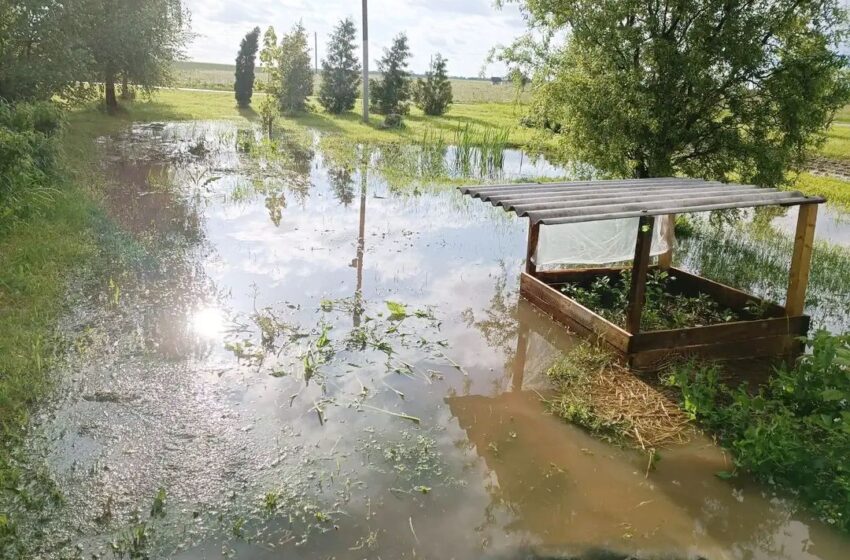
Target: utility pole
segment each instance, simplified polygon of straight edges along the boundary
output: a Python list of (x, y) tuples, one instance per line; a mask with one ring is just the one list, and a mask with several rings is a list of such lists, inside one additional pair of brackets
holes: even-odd
[(314, 49), (315, 69), (315, 73), (318, 74), (318, 51), (317, 32), (314, 32)]
[(363, 41), (363, 119), (364, 123), (369, 123), (369, 77), (368, 30), (368, 23), (367, 0), (362, 0), (362, 19)]

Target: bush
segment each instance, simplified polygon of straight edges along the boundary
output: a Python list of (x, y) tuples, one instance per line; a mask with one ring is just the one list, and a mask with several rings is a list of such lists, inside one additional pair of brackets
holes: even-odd
[(438, 53), (434, 58), (424, 80), (418, 78), (414, 91), (414, 99), (417, 105), (426, 115), (439, 116), (444, 114), (453, 100), (451, 84), (448, 78), (446, 70), (446, 59)]
[(825, 521), (846, 531), (850, 531), (850, 384), (850, 332), (836, 337), (820, 330), (808, 343), (813, 352), (802, 357), (795, 367), (780, 367), (770, 381), (755, 394), (742, 387), (731, 388), (720, 381), (720, 368), (715, 364), (692, 363), (674, 368), (668, 375), (668, 382), (681, 390), (687, 411), (709, 429), (718, 434), (721, 440), (733, 453), (736, 466), (748, 471), (764, 482), (794, 493), (813, 508)]
[(0, 222), (7, 225), (14, 218), (23, 217), (25, 213), (38, 210), (40, 203), (49, 200), (53, 191), (48, 185), (57, 166), (58, 148), (56, 139), (63, 125), (62, 113), (55, 105), (45, 102), (30, 104), (24, 103), (13, 105), (0, 102)]
[(255, 62), (256, 56), (259, 46), (259, 40), (260, 28), (256, 27), (242, 39), (236, 61), (234, 90), (237, 103), (240, 108), (246, 108), (250, 106), (254, 88), (255, 76)]

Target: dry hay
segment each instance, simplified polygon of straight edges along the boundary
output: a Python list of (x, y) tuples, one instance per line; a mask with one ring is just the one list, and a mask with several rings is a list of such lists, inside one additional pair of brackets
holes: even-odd
[(675, 391), (658, 383), (651, 383), (635, 374), (608, 354), (589, 344), (581, 345), (565, 356), (549, 370), (549, 375), (556, 384), (558, 396), (548, 402), (555, 413), (569, 420), (580, 424), (594, 432), (629, 440), (638, 447), (647, 451), (657, 447), (686, 443), (694, 433), (694, 428), (685, 412), (680, 408)]

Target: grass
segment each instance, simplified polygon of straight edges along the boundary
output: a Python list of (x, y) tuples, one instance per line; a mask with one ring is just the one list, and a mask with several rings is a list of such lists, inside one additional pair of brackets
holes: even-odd
[[(173, 70), (174, 86), (180, 88), (208, 89), (232, 92), (235, 69), (234, 65), (186, 61), (176, 63)], [(455, 104), (484, 103), (513, 103), (517, 100), (516, 91), (513, 85), (506, 82), (500, 85), (493, 85), (489, 79), (471, 79), (450, 78)], [(257, 72), (258, 86), (267, 80), (267, 74), (259, 68)], [(530, 101), (530, 92), (527, 88), (520, 95), (519, 100), (524, 103)], [(315, 78), (314, 91), (318, 91), (320, 83), (320, 76)], [(372, 73), (372, 79), (380, 76), (376, 73)]]
[[(827, 131), (827, 139), (824, 145), (817, 151), (818, 155), (831, 159), (844, 160), (850, 160), (850, 125), (845, 121), (838, 121)], [(850, 112), (846, 107), (842, 112)]]
[(850, 211), (850, 182), (831, 177), (816, 175), (809, 173), (802, 173), (791, 186), (807, 195), (813, 196), (817, 195), (825, 197), (831, 204), (845, 211)]

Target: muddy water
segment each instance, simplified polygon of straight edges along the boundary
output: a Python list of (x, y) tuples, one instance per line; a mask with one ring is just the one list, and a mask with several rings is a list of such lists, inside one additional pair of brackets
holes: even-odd
[[(380, 154), (360, 148), (348, 166), (326, 160), (317, 144), (285, 146), (286, 157), (250, 157), (237, 151), (237, 132), (228, 124), (202, 123), (141, 127), (103, 141), (104, 169), (113, 184), (106, 199), (113, 217), (134, 239), (124, 264), (104, 273), (103, 286), (66, 321), (78, 340), (53, 407), (42, 415), (49, 469), (65, 495), (65, 504), (44, 526), (42, 556), (143, 553), (152, 558), (457, 558), (614, 557), (845, 559), (850, 544), (788, 503), (743, 480), (722, 481), (713, 474), (730, 467), (723, 453), (703, 439), (665, 452), (657, 470), (646, 472), (645, 456), (608, 445), (546, 414), (540, 398), (548, 388), (545, 372), (556, 354), (577, 341), (517, 297), (517, 274), (524, 256), (525, 224), (449, 189), (391, 188), (377, 170)], [(511, 157), (500, 174), (513, 178), (524, 173)], [(564, 171), (542, 166), (533, 173)]]

